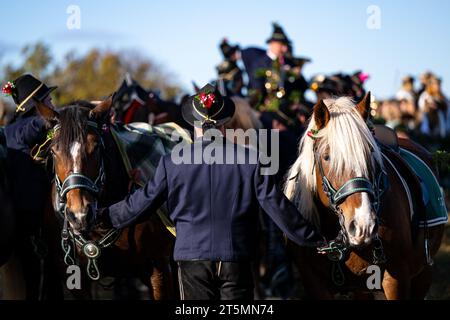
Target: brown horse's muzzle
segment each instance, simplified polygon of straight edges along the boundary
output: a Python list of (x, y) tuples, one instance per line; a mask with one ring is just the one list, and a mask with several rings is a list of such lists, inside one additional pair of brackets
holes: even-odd
[(68, 194), (67, 198), (68, 200), (66, 208), (66, 216), (71, 226), (75, 233), (82, 233), (89, 232), (92, 226), (93, 213), (90, 205), (92, 196), (89, 195), (85, 196), (82, 195), (83, 191), (77, 190), (71, 190)]
[(372, 210), (364, 215), (359, 215), (357, 211), (354, 217), (346, 226), (348, 237), (349, 242), (351, 246), (363, 246), (371, 244), (376, 237), (378, 231), (378, 227), (375, 212)]

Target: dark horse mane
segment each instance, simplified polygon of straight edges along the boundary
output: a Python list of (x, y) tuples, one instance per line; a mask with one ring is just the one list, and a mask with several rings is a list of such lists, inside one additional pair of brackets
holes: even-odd
[(58, 110), (58, 116), (60, 129), (58, 135), (56, 135), (53, 141), (53, 145), (57, 145), (61, 148), (60, 151), (65, 160), (70, 159), (71, 155), (70, 152), (70, 148), (74, 142), (86, 143), (88, 128), (89, 112), (96, 106), (91, 103), (86, 101), (81, 100), (79, 101), (75, 101), (59, 109)]

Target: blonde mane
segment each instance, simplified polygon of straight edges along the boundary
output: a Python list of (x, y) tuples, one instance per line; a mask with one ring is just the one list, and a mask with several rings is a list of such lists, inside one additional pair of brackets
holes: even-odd
[[(370, 157), (373, 153), (374, 160), (382, 166), (381, 153), (369, 129), (351, 99), (344, 97), (336, 99), (328, 99), (324, 101), (330, 113), (330, 119), (327, 125), (317, 133), (316, 137), (318, 153), (323, 155), (327, 150), (330, 157), (330, 172), (324, 172), (327, 176), (331, 175), (337, 179), (348, 173), (368, 178), (371, 167), (371, 161)], [(296, 204), (302, 214), (310, 221), (319, 226), (319, 220), (316, 208), (314, 204), (314, 195), (317, 190), (316, 175), (314, 165), (314, 140), (306, 135), (310, 129), (316, 129), (316, 124), (313, 116), (304, 135), (299, 143), (299, 156), (289, 172), (288, 179), (285, 186), (285, 195)]]

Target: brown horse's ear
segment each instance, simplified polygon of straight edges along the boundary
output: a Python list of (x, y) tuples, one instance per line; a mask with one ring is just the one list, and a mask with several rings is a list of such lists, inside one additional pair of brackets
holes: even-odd
[(366, 122), (370, 113), (371, 105), (371, 92), (369, 91), (365, 96), (361, 102), (357, 105), (357, 109), (360, 114), (364, 120)]
[(42, 102), (38, 102), (36, 106), (38, 112), (45, 120), (50, 121), (54, 120), (58, 118), (58, 113), (53, 109), (49, 107), (43, 103)]
[(321, 100), (314, 106), (313, 113), (314, 119), (316, 124), (317, 130), (319, 130), (325, 127), (328, 123), (330, 119), (330, 113), (328, 109), (323, 100)]
[(90, 118), (94, 120), (106, 120), (110, 113), (111, 108), (113, 104), (113, 100), (115, 95), (115, 93), (105, 100), (99, 103), (94, 109), (90, 111)]

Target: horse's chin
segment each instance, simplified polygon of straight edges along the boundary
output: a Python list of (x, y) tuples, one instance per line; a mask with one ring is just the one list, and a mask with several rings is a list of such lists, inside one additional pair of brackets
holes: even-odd
[(82, 235), (86, 235), (89, 232), (87, 227), (80, 224), (76, 224), (70, 223), (70, 226), (72, 231), (74, 235), (78, 236)]
[(353, 237), (349, 237), (349, 243), (350, 247), (355, 248), (363, 248), (371, 245), (373, 241), (373, 238), (369, 237), (362, 238), (360, 239), (356, 239)]

